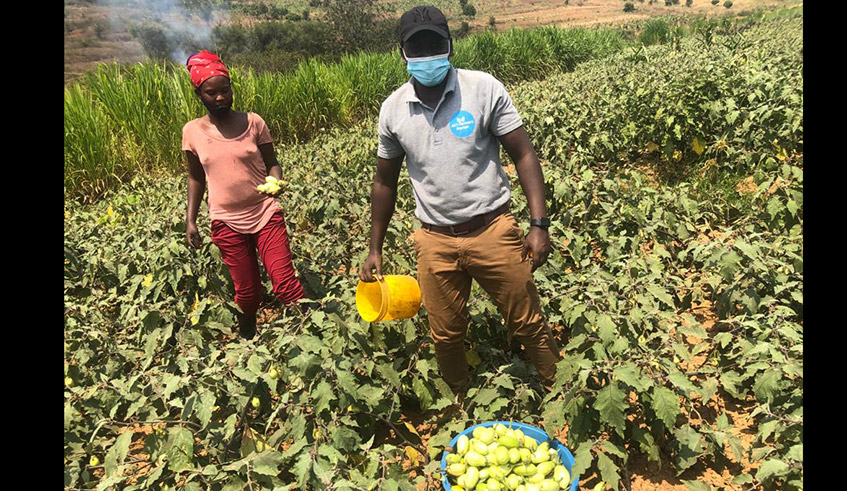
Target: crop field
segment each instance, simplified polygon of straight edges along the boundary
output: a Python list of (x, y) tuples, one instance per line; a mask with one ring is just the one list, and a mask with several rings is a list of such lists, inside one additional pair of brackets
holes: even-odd
[[(736, 0), (731, 9), (711, 4), (709, 0), (693, 0), (690, 7), (685, 5), (685, 0), (667, 6), (662, 0), (632, 0), (637, 8), (631, 12), (623, 12), (624, 0), (570, 0), (566, 6), (562, 0), (469, 0), (476, 10), (476, 16), (463, 15), (461, 2), (457, 0), (432, 0), (428, 3), (441, 9), (454, 29), (463, 22), (467, 22), (472, 32), (489, 29), (490, 18), (494, 16), (496, 24), (494, 28), (501, 31), (515, 26), (523, 28), (550, 25), (558, 27), (588, 27), (598, 25), (617, 24), (658, 16), (695, 14), (708, 16), (743, 15), (757, 9), (784, 8), (802, 4), (802, 0)], [(130, 33), (132, 23), (150, 15), (143, 0), (64, 0), (64, 73), (66, 85), (101, 63), (111, 62), (132, 63), (144, 60), (145, 55), (141, 42)], [(222, 10), (227, 18), (222, 24), (257, 21), (256, 17), (248, 15), (242, 9), (248, 5), (264, 4), (298, 13), (308, 10), (312, 19), (325, 18), (325, 0), (158, 0), (155, 5), (183, 6), (187, 8), (207, 4), (229, 7)], [(410, 0), (378, 0), (374, 3), (385, 12), (381, 15), (396, 19), (405, 10), (420, 3)]]
[[(263, 114), (269, 107), (264, 85), (235, 70), (236, 103), (263, 116), (272, 125), (286, 186), (280, 199), (291, 234), (295, 266), (306, 290), (321, 306), (306, 313), (283, 309), (268, 295), (259, 316), (258, 335), (251, 341), (239, 340), (234, 324), (232, 284), (217, 248), (211, 245), (205, 203), (198, 219), (204, 246), (189, 250), (185, 240), (186, 179), (175, 162), (143, 167), (106, 186), (68, 180), (69, 159), (86, 145), (108, 147), (122, 138), (109, 130), (108, 115), (76, 101), (89, 93), (66, 89), (65, 116), (91, 122), (75, 126), (87, 143), (66, 152), (66, 187), (97, 192), (66, 199), (64, 254), (64, 489), (130, 490), (440, 490), (439, 460), (451, 438), (474, 423), (496, 420), (517, 421), (541, 427), (572, 450), (582, 491), (603, 481), (614, 490), (799, 490), (803, 488), (803, 10), (786, 15), (752, 16), (740, 21), (698, 24), (682, 36), (651, 46), (624, 44), (537, 77), (510, 79), (507, 86), (542, 162), (554, 251), (534, 277), (562, 354), (553, 391), (545, 394), (520, 345), (508, 345), (499, 311), (475, 284), (471, 297), (467, 360), (472, 369), (472, 388), (458, 409), (438, 370), (424, 309), (413, 319), (369, 324), (357, 315), (354, 298), (358, 269), (366, 257), (370, 217), (370, 189), (376, 162), (376, 118), (367, 109), (298, 141), (279, 134), (287, 123)], [(410, 234), (418, 227), (411, 188), (404, 169), (385, 245), (385, 274), (417, 274)], [(142, 78), (145, 93), (187, 98), (166, 120), (141, 119), (141, 126), (161, 125), (156, 148), (178, 145), (179, 123), (198, 116), (188, 87), (169, 74), (149, 79), (129, 74), (124, 83)], [(512, 210), (521, 224), (529, 221), (526, 203), (512, 166), (506, 166), (513, 188)], [(360, 107), (372, 107), (398, 74), (391, 72)], [(91, 153), (91, 166), (106, 166), (120, 152)], [(105, 84), (113, 92), (114, 110), (132, 98)], [(147, 148), (116, 146), (145, 160)], [(162, 163), (179, 153), (177, 147), (163, 151)]]
[[(182, 168), (184, 157), (180, 149), (182, 125), (204, 114), (182, 67), (167, 63), (146, 62), (127, 66), (105, 63), (65, 89), (64, 138), (65, 190), (75, 198), (95, 196), (140, 172), (165, 169), (177, 171)], [(246, 107), (266, 118), (272, 134), (282, 141), (300, 141), (309, 139), (331, 126), (354, 124), (367, 116), (377, 114), (381, 101), (409, 78), (396, 53), (362, 53), (344, 57), (338, 64), (310, 60), (301, 64), (294, 72), (285, 74), (242, 72), (235, 66), (232, 70), (237, 107)], [(488, 71), (505, 83), (545, 76), (552, 71), (572, 69), (578, 62), (616, 52), (625, 46), (620, 33), (614, 30), (537, 28), (532, 30), (513, 30), (500, 36), (487, 32), (456, 41), (454, 64), (459, 67)]]

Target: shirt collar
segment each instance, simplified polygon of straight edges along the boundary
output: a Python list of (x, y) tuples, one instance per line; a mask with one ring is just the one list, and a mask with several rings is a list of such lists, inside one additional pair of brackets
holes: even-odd
[[(441, 98), (445, 97), (449, 93), (455, 91), (457, 83), (457, 69), (451, 66), (447, 75), (447, 82)], [(406, 85), (406, 94), (404, 100), (406, 102), (414, 102), (423, 103), (417, 96), (414, 89), (413, 80), (411, 76)]]

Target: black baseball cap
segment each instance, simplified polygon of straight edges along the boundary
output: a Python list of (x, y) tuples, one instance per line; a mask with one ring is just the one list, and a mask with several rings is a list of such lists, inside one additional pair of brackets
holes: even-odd
[(402, 14), (398, 31), (398, 37), (401, 43), (405, 43), (412, 35), (422, 30), (430, 30), (435, 32), (446, 38), (450, 37), (446, 18), (442, 12), (437, 8), (432, 6), (418, 6)]

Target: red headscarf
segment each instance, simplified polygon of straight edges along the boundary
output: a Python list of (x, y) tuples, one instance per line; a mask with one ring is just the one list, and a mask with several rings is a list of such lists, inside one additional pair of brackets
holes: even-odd
[(221, 75), (230, 78), (229, 72), (218, 56), (205, 50), (203, 50), (189, 57), (187, 61), (187, 67), (193, 84), (196, 89), (204, 82), (211, 77)]

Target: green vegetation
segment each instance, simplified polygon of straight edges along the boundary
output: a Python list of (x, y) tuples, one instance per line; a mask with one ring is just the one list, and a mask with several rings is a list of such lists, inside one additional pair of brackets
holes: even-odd
[[(595, 472), (615, 490), (635, 457), (668, 463), (691, 490), (706, 466), (730, 471), (734, 484), (754, 489), (794, 491), (803, 488), (803, 18), (745, 20), (746, 30), (716, 32), (709, 47), (692, 35), (675, 46), (654, 46), (585, 62), (571, 72), (509, 87), (544, 166), (554, 247), (548, 264), (535, 273), (544, 308), (564, 351), (553, 392), (545, 396), (530, 364), (506, 342), (499, 311), (475, 285), (470, 305), (473, 382), (460, 412), (443, 412), (453, 399), (439, 375), (424, 312), (412, 319), (375, 325), (362, 322), (353, 306), (357, 268), (364, 262), (376, 141), (374, 115), (348, 128), (330, 128), (309, 142), (280, 145), (279, 157), (288, 186), (281, 194), (299, 275), (321, 308), (305, 314), (290, 310), (262, 324), (254, 341), (233, 341), (232, 286), (215, 247), (189, 250), (184, 240), (185, 179), (182, 175), (154, 177), (142, 173), (105, 199), (88, 206), (66, 199), (64, 291), (65, 315), (64, 467), (66, 487), (185, 490), (298, 489), (414, 489), (413, 484), (436, 486), (439, 455), (456, 433), (480, 421), (513, 420), (540, 426), (553, 435), (567, 426), (567, 445), (575, 454), (574, 478)], [(408, 238), (416, 225), (411, 187), (404, 169), (385, 248), (387, 274), (414, 274), (416, 260)], [(168, 81), (169, 103), (193, 96), (187, 83), (162, 69), (163, 77), (139, 86), (155, 91)], [(113, 143), (139, 149), (92, 124), (91, 150), (109, 153)], [(513, 175), (513, 213), (526, 223), (526, 201)], [(742, 442), (736, 418), (744, 418), (756, 438)], [(113, 95), (116, 110), (136, 98)], [(143, 65), (132, 77), (142, 79), (151, 67)], [(251, 92), (242, 78), (242, 102)], [(110, 116), (98, 110), (84, 121)], [(69, 97), (93, 97), (82, 90)]]
[(667, 43), (670, 37), (671, 31), (668, 21), (662, 18), (649, 19), (644, 25), (639, 36), (639, 40), (641, 44), (648, 46)]
[[(130, 66), (102, 65), (65, 89), (65, 187), (70, 196), (91, 199), (140, 172), (177, 171), (182, 169), (184, 158), (180, 152), (181, 128), (187, 121), (203, 115), (204, 109), (196, 98), (184, 68), (164, 62), (149, 62)], [(274, 137), (281, 141), (306, 141), (332, 126), (348, 126), (378, 112), (379, 103), (408, 78), (397, 52), (345, 55), (338, 63), (325, 63), (312, 58), (286, 74), (259, 73), (236, 66), (231, 68), (235, 93), (236, 108), (259, 113), (267, 121)], [(498, 35), (486, 32), (456, 41), (453, 63), (459, 67), (487, 71), (506, 83), (543, 77), (553, 72), (572, 69), (581, 61), (606, 55), (621, 49), (624, 42), (615, 30), (560, 29), (546, 27), (529, 30), (512, 30)]]

